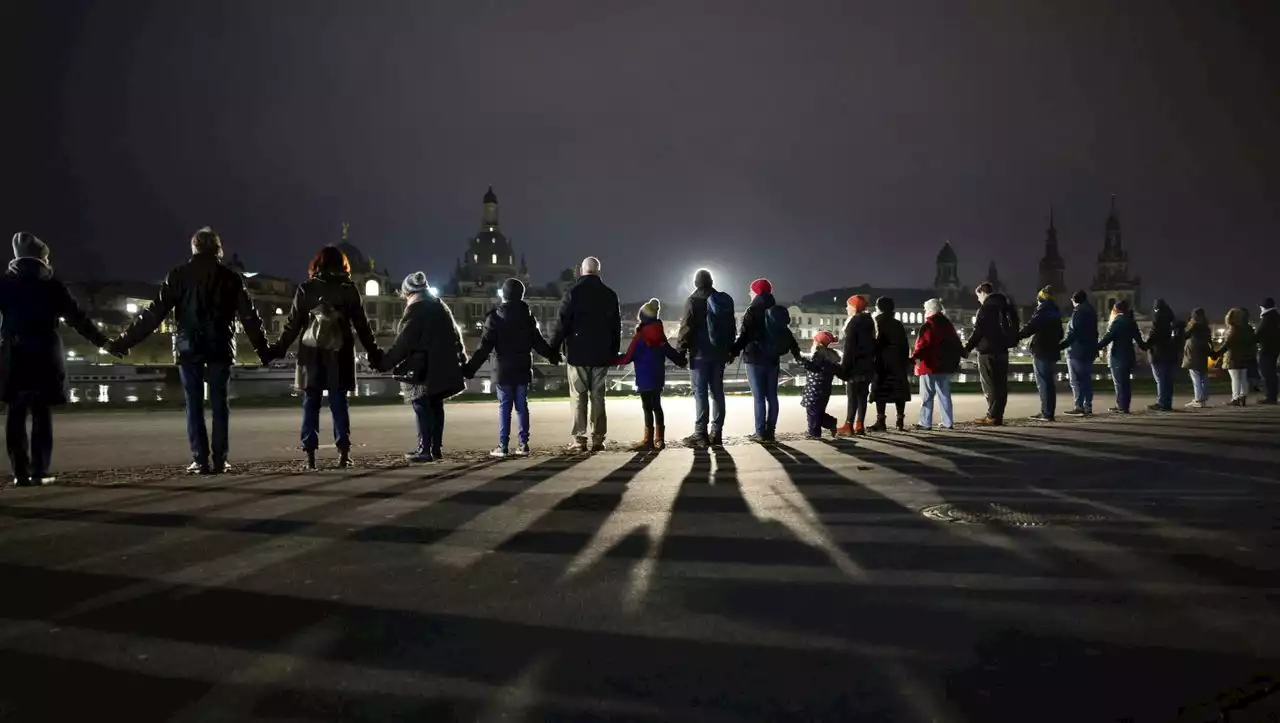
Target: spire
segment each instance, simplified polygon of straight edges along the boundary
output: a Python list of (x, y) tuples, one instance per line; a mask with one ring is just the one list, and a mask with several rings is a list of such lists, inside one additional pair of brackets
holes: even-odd
[(498, 200), (491, 184), (488, 189), (483, 199), (483, 203), (488, 204), (494, 204), (498, 203)]
[(1049, 231), (1056, 234), (1056, 231), (1054, 221), (1054, 209), (1052, 204), (1050, 204), (1049, 209)]
[(349, 241), (349, 231), (350, 223), (343, 221), (341, 224), (341, 240), (344, 242)]
[(989, 265), (986, 281), (991, 282), (993, 286), (998, 288), (1000, 284), (996, 264), (993, 259)]
[(522, 275), (527, 275), (528, 271), (526, 259), (525, 255), (522, 253), (520, 262), (519, 273)]

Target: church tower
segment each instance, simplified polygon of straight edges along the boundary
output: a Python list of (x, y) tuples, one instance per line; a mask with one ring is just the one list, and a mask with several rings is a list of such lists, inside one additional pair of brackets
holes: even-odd
[(518, 269), (511, 242), (501, 231), (499, 216), (499, 202), (491, 185), (482, 199), (481, 226), (476, 235), (469, 239), (467, 251), (456, 268), (452, 292), (461, 295), (495, 295), (503, 282), (508, 278), (516, 277), (528, 284), (527, 273), (522, 269)]
[(936, 257), (936, 271), (934, 285), (935, 292), (946, 307), (950, 308), (959, 304), (964, 296), (964, 290), (961, 286), (958, 273), (958, 258), (948, 239)]
[(1052, 286), (1055, 292), (1053, 298), (1060, 308), (1066, 308), (1065, 301), (1067, 297), (1067, 292), (1065, 284), (1065, 262), (1060, 255), (1052, 205), (1050, 206), (1048, 226), (1046, 233), (1044, 254), (1039, 264), (1039, 285), (1036, 290), (1037, 292), (1046, 286)]
[(1101, 318), (1106, 318), (1114, 304), (1121, 300), (1127, 300), (1136, 313), (1139, 311), (1140, 297), (1140, 277), (1130, 276), (1128, 255), (1122, 246), (1122, 237), (1121, 228), (1116, 209), (1116, 198), (1113, 194), (1111, 198), (1111, 208), (1105, 225), (1104, 247), (1098, 256), (1095, 276), (1089, 292), (1090, 299)]

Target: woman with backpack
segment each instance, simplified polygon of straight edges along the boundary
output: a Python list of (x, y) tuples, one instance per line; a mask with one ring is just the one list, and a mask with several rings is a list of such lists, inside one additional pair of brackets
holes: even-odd
[(324, 246), (308, 266), (308, 279), (299, 285), (283, 332), (269, 353), (270, 358), (283, 358), (291, 345), (300, 337), (294, 386), (303, 394), (303, 417), (300, 437), (308, 469), (315, 469), (318, 444), (319, 415), (322, 398), (327, 394), (332, 419), (335, 446), (340, 454), (339, 467), (350, 467), (350, 425), (347, 395), (356, 389), (355, 342), (358, 338), (374, 366), (382, 353), (377, 346), (365, 312), (360, 293), (350, 275), (350, 264), (344, 253), (335, 246)]
[(801, 358), (798, 344), (790, 329), (790, 319), (786, 308), (777, 305), (769, 280), (760, 278), (750, 284), (751, 301), (742, 318), (739, 334), (730, 351), (730, 362), (742, 355), (754, 402), (755, 432), (750, 439), (758, 443), (774, 442), (779, 413), (777, 389), (779, 380), (780, 357), (789, 351), (798, 362)]

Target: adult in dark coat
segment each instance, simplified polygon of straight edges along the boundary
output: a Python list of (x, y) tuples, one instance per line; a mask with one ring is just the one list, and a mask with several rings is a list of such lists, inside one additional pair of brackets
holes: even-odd
[(588, 433), (592, 452), (603, 450), (607, 429), (605, 398), (608, 372), (620, 351), (621, 337), (621, 318), (618, 297), (600, 278), (600, 260), (594, 257), (589, 257), (582, 262), (580, 276), (565, 293), (560, 306), (558, 326), (550, 342), (551, 347), (558, 351), (564, 346), (569, 375), (571, 404), (574, 411), (572, 434), (575, 452), (588, 451)]
[(528, 453), (530, 422), (528, 404), (528, 389), (533, 379), (533, 364), (532, 355), (535, 351), (553, 364), (559, 364), (559, 355), (551, 347), (540, 331), (529, 307), (523, 300), (525, 291), (524, 285), (519, 279), (511, 278), (505, 281), (501, 289), (502, 303), (488, 314), (484, 323), (480, 344), (462, 372), (468, 378), (473, 378), (492, 353), (496, 351), (496, 360), (491, 377), (499, 403), (499, 446), (490, 454), (495, 457), (505, 457), (509, 452), (511, 414), (514, 409), (519, 422), (519, 444), (517, 454), (525, 457)]
[(693, 291), (686, 301), (677, 337), (676, 349), (689, 359), (690, 378), (695, 404), (694, 433), (682, 441), (692, 447), (720, 446), (725, 415), (724, 373), (728, 356), (727, 351), (714, 344), (708, 328), (709, 297), (717, 293), (711, 273), (705, 269), (700, 269), (695, 274)]
[(1111, 312), (1108, 330), (1098, 342), (1098, 350), (1109, 348), (1108, 361), (1115, 388), (1116, 406), (1109, 410), (1114, 413), (1129, 414), (1132, 396), (1131, 383), (1131, 376), (1136, 357), (1135, 347), (1144, 348), (1145, 344), (1136, 323), (1133, 319), (1133, 313), (1126, 299), (1116, 302)]
[(1079, 290), (1072, 296), (1073, 310), (1061, 348), (1066, 351), (1070, 384), (1073, 392), (1074, 407), (1065, 414), (1075, 416), (1091, 416), (1093, 412), (1093, 383), (1092, 371), (1098, 348), (1098, 319), (1096, 311), (1089, 301), (1085, 291)]
[(975, 290), (980, 305), (973, 331), (962, 352), (966, 357), (976, 349), (979, 355), (979, 376), (988, 405), (988, 412), (986, 416), (975, 421), (980, 424), (1002, 425), (1008, 394), (1008, 353), (1017, 341), (1012, 334), (1018, 329), (1018, 316), (1016, 310), (1004, 295), (996, 292), (991, 282), (983, 282)]
[(846, 308), (848, 316), (841, 338), (842, 350), (841, 371), (845, 384), (847, 406), (845, 422), (838, 430), (838, 434), (844, 436), (865, 434), (865, 420), (870, 394), (870, 386), (874, 373), (875, 339), (875, 324), (868, 310), (867, 298), (856, 294), (847, 300)]
[(1208, 365), (1213, 352), (1211, 340), (1211, 329), (1204, 308), (1195, 308), (1192, 313), (1192, 317), (1185, 330), (1181, 368), (1188, 370), (1193, 383), (1194, 400), (1186, 406), (1200, 408), (1208, 405)]
[(417, 425), (418, 448), (405, 456), (412, 462), (427, 462), (442, 459), (442, 445), (445, 420), (444, 401), (466, 389), (463, 368), (467, 361), (460, 332), (448, 307), (430, 292), (425, 274), (419, 271), (409, 275), (403, 282), (400, 293), (407, 303), (395, 342), (379, 361), (378, 369), (393, 372), (402, 383), (402, 394), (414, 410)]
[(1178, 327), (1172, 310), (1164, 299), (1157, 299), (1154, 306), (1152, 325), (1145, 343), (1157, 388), (1157, 402), (1149, 407), (1152, 411), (1171, 411), (1173, 396), (1173, 372), (1180, 362), (1182, 353), (1182, 329)]
[(1264, 383), (1265, 395), (1261, 403), (1271, 405), (1276, 404), (1280, 386), (1280, 378), (1277, 373), (1277, 361), (1280, 356), (1280, 314), (1275, 307), (1275, 301), (1269, 297), (1262, 301), (1260, 318), (1255, 333), (1258, 349), (1258, 368)]
[[(11, 468), (18, 486), (37, 486), (42, 484), (50, 467), (53, 444), (51, 407), (66, 404), (68, 394), (64, 347), (58, 331), (62, 319), (96, 347), (104, 347), (108, 340), (81, 309), (61, 281), (56, 278), (48, 261), (49, 247), (31, 233), (17, 233), (12, 240), (14, 259), (0, 280), (0, 314), (4, 315), (0, 329), (0, 397), (7, 406), (6, 439)], [(27, 432), (27, 417), (33, 422), (29, 441)]]
[[(738, 336), (730, 350), (730, 363), (741, 354), (753, 399), (755, 430), (752, 441), (767, 443), (774, 441), (780, 411), (777, 392), (779, 381), (781, 355), (790, 353), (798, 363), (801, 359), (798, 343), (789, 329), (786, 309), (777, 305), (770, 280), (761, 278), (753, 281), (750, 286), (751, 302), (742, 315)], [(771, 327), (779, 333), (777, 339), (770, 331)], [(768, 321), (772, 314), (774, 323)]]
[(877, 409), (877, 420), (870, 430), (877, 431), (886, 431), (886, 404), (893, 403), (896, 409), (896, 427), (900, 430), (905, 428), (904, 416), (906, 403), (911, 399), (911, 347), (904, 327), (894, 316), (895, 305), (890, 297), (880, 297), (876, 303), (877, 313), (874, 317), (876, 331), (872, 393)]
[[(192, 473), (222, 473), (228, 471), (226, 461), (229, 450), (229, 416), (228, 391), (231, 369), (236, 357), (236, 323), (238, 319), (263, 364), (267, 363), (270, 354), (260, 319), (240, 274), (222, 264), (223, 247), (220, 238), (212, 229), (205, 227), (196, 232), (191, 241), (192, 258), (168, 274), (156, 298), (110, 348), (116, 351), (127, 350), (152, 334), (172, 311), (176, 328), (173, 337), (174, 352), (184, 392), (188, 435), (193, 462), (187, 470)], [(205, 424), (204, 408), (206, 383), (212, 412), (212, 441)]]
[(1036, 382), (1041, 404), (1040, 414), (1033, 416), (1032, 420), (1052, 422), (1055, 418), (1056, 404), (1056, 365), (1061, 355), (1060, 347), (1063, 336), (1061, 314), (1053, 298), (1054, 288), (1046, 286), (1037, 295), (1038, 304), (1031, 317), (1018, 333), (1019, 339), (1031, 338), (1030, 346)]
[[(295, 386), (303, 395), (303, 419), (300, 436), (308, 467), (315, 469), (315, 453), (318, 447), (319, 410), (326, 392), (332, 419), (335, 445), (340, 454), (339, 467), (350, 466), (350, 423), (347, 395), (356, 389), (356, 365), (355, 342), (357, 337), (372, 361), (376, 361), (381, 352), (377, 345), (365, 311), (361, 295), (351, 277), (349, 261), (341, 250), (334, 246), (325, 246), (309, 264), (309, 278), (298, 286), (283, 332), (269, 353), (271, 358), (282, 358), (298, 337), (303, 337), (298, 347)], [(330, 329), (339, 348), (333, 349), (308, 329), (319, 331), (326, 326)]]
[(1254, 330), (1247, 322), (1247, 316), (1244, 310), (1237, 308), (1229, 311), (1225, 318), (1226, 334), (1222, 344), (1214, 353), (1214, 359), (1221, 359), (1221, 366), (1227, 369), (1232, 382), (1232, 406), (1246, 406), (1248, 390), (1248, 367), (1256, 357), (1257, 342)]

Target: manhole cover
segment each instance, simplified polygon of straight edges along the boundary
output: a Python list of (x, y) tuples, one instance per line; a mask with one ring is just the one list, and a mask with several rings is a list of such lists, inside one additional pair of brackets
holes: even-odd
[(980, 524), (1023, 527), (1038, 527), (1057, 524), (1074, 524), (1105, 521), (1105, 516), (1094, 514), (1078, 514), (1060, 508), (1036, 509), (1014, 509), (1004, 505), (993, 503), (975, 503), (966, 505), (946, 504), (933, 505), (922, 509), (921, 513), (927, 518), (947, 522), (966, 524)]

